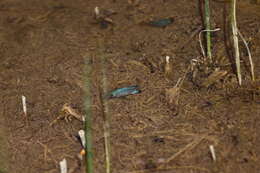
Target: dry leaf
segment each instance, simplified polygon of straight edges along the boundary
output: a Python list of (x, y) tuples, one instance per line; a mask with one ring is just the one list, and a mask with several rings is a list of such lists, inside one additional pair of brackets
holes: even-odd
[(144, 69), (149, 71), (149, 68), (147, 66), (140, 62), (135, 60), (129, 60), (128, 63), (132, 65), (140, 66), (140, 67), (144, 68)]
[(215, 71), (208, 76), (207, 79), (206, 79), (202, 82), (202, 86), (207, 87), (208, 87), (213, 84), (215, 83), (224, 77), (227, 73), (228, 72), (224, 70), (220, 70), (218, 67), (216, 70), (215, 68)]
[(77, 119), (81, 121), (83, 121), (83, 116), (81, 115), (74, 109), (69, 105), (67, 103), (63, 105), (62, 110), (63, 111), (73, 116)]
[(180, 88), (177, 86), (174, 87), (169, 89), (166, 89), (166, 100), (169, 107), (174, 113), (174, 115), (177, 115), (178, 113), (178, 104), (179, 102)]
[(166, 99), (169, 104), (173, 104), (178, 105), (178, 101), (180, 90), (180, 88), (178, 87), (172, 87), (174, 88), (166, 89)]

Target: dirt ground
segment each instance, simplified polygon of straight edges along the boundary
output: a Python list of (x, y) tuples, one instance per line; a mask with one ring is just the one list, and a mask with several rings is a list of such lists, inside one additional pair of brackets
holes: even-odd
[[(1, 98), (0, 135), (0, 173), (59, 173), (59, 161), (66, 157), (70, 173), (85, 172), (85, 164), (76, 157), (82, 148), (76, 137), (78, 130), (83, 129), (83, 123), (72, 116), (56, 120), (66, 115), (62, 110), (63, 104), (68, 104), (84, 116), (84, 103), (86, 96), (84, 90), (85, 70), (91, 66), (94, 72), (91, 80), (93, 104), (93, 139), (95, 172), (100, 173), (105, 171), (104, 133), (104, 120), (98, 102), (98, 94), (103, 78), (102, 67), (107, 68), (105, 76), (108, 90), (133, 85), (140, 86), (142, 93), (108, 101), (108, 112), (110, 119), (112, 170), (118, 173), (165, 172), (187, 173), (218, 172), (228, 173), (247, 172), (256, 173), (260, 172), (260, 92), (260, 60), (260, 5), (258, 1), (240, 0), (238, 4), (237, 18), (240, 31), (249, 44), (255, 67), (256, 82), (251, 81), (247, 52), (244, 44), (240, 41), (243, 86), (239, 86), (233, 68), (231, 45), (228, 43), (230, 31), (227, 21), (229, 8), (228, 4), (219, 0), (211, 1), (211, 23), (213, 29), (220, 27), (220, 31), (212, 33), (212, 56), (215, 64), (211, 66), (203, 60), (199, 42), (199, 32), (203, 24), (201, 13), (201, 1), (197, 0), (106, 0), (80, 0), (76, 1), (30, 0), (23, 1), (15, 0), (1, 0), (0, 5), (0, 94)], [(156, 27), (145, 24), (150, 21), (164, 18), (172, 18), (173, 22), (165, 27)], [(23, 94), (27, 100), (27, 116), (23, 114), (21, 98)], [(165, 73), (166, 62), (165, 56), (170, 56), (171, 72)], [(217, 161), (213, 161), (209, 148), (210, 144), (214, 146)], [(101, 15), (98, 20), (94, 17), (94, 7), (99, 7)], [(176, 84), (180, 77), (184, 82), (176, 89)], [(91, 59), (89, 66), (84, 62)], [(217, 75), (212, 77), (215, 70)], [(104, 57), (105, 64), (101, 64)]]

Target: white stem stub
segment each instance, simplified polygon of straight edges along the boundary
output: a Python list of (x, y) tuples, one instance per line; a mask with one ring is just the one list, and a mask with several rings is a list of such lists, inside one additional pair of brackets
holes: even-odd
[(81, 142), (84, 148), (85, 148), (85, 144), (86, 142), (85, 138), (85, 134), (84, 130), (80, 130), (79, 129), (78, 134), (81, 140)]
[(59, 162), (60, 166), (60, 173), (67, 173), (67, 169), (68, 171), (67, 166), (67, 162), (65, 158), (63, 160)]
[(100, 12), (98, 7), (95, 7), (94, 11), (97, 18), (98, 15), (99, 17)]
[(213, 145), (210, 145), (209, 147), (213, 161), (216, 161), (216, 157), (215, 150)]
[(22, 101), (23, 111), (25, 115), (27, 115), (27, 111), (26, 102), (26, 97), (22, 95)]
[(166, 56), (166, 63), (169, 64), (169, 61), (170, 57), (168, 56)]

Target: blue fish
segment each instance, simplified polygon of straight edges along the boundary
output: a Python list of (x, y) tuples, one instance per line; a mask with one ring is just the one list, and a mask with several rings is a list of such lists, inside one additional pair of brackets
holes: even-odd
[(109, 99), (112, 98), (116, 98), (123, 97), (129, 95), (137, 94), (141, 92), (139, 89), (139, 88), (136, 84), (135, 86), (131, 86), (122, 88), (116, 89), (112, 91), (105, 96), (105, 98)]
[(155, 20), (148, 23), (152, 26), (159, 27), (165, 27), (171, 24), (172, 22), (173, 24), (173, 18), (165, 18), (167, 19), (163, 19)]

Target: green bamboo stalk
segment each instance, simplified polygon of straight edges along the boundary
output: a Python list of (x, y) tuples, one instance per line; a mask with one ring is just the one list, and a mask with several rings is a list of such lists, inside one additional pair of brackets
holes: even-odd
[(87, 164), (86, 169), (86, 173), (93, 173), (93, 159), (92, 140), (92, 108), (91, 110), (92, 100), (91, 89), (92, 67), (90, 63), (91, 57), (89, 56), (86, 57), (85, 77), (86, 75), (85, 81), (85, 85), (84, 83), (86, 95), (85, 102), (85, 112), (86, 110), (85, 119), (85, 132), (86, 144), (85, 148), (86, 154), (85, 160)]
[(207, 50), (207, 56), (209, 59), (211, 63), (212, 61), (211, 46), (211, 36), (210, 29), (211, 31), (210, 22), (210, 11), (209, 0), (205, 0), (205, 22), (206, 34)]
[(242, 83), (241, 71), (240, 64), (240, 55), (239, 51), (238, 36), (238, 32), (236, 18), (236, 0), (232, 0), (231, 3), (231, 24), (233, 37), (233, 41), (235, 52), (235, 56), (236, 68), (237, 74), (239, 85), (243, 84)]

